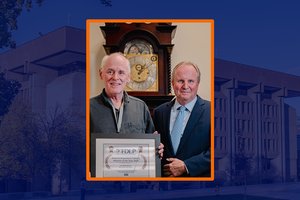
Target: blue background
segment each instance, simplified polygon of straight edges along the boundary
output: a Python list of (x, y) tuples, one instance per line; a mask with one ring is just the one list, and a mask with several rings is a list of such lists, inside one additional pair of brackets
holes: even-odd
[[(215, 19), (215, 58), (221, 59), (300, 76), (299, 54), (300, 50), (300, 14), (299, 10), (300, 6), (297, 1), (254, 1), (173, 1), (152, 0), (147, 2), (134, 0), (125, 1), (119, 0), (107, 1), (112, 5), (108, 6), (99, 0), (83, 0), (73, 1), (45, 0), (39, 8), (35, 3), (29, 12), (24, 9), (18, 20), (18, 30), (13, 32), (13, 37), (17, 43), (17, 47), (24, 43), (37, 38), (41, 34), (45, 34), (63, 26), (70, 26), (85, 29), (85, 19), (141, 19), (145, 18), (160, 19)], [(126, 182), (87, 183), (78, 180), (68, 192), (62, 193), (57, 196), (53, 196), (48, 193), (42, 193), (28, 194), (35, 192), (25, 187), (20, 186), (20, 182), (10, 181), (10, 187), (23, 188), (21, 192), (17, 192), (12, 189), (5, 188), (0, 190), (0, 198), (19, 199), (25, 197), (23, 192), (27, 192), (26, 198), (80, 199), (80, 181), (86, 190), (86, 199), (131, 199), (135, 198), (150, 199), (190, 199), (205, 195), (209, 199), (239, 199), (244, 198), (246, 194), (257, 194), (257, 196), (264, 196), (273, 191), (282, 191), (277, 198), (286, 199), (296, 199), (300, 197), (299, 188), (299, 183), (280, 183), (246, 186), (246, 185), (219, 187), (217, 181), (211, 183), (193, 182), (156, 183)], [(300, 116), (300, 98), (296, 97), (285, 101), (297, 110), (297, 116)], [(2, 54), (10, 49), (1, 49)], [(248, 199), (260, 199), (248, 196)], [(83, 148), (81, 153), (86, 149)], [(233, 196), (225, 196), (230, 194)]]

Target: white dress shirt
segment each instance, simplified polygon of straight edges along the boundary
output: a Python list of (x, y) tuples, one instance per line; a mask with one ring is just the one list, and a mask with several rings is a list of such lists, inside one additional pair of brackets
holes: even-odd
[[(170, 121), (169, 129), (171, 134), (174, 124), (175, 121), (179, 112), (178, 108), (184, 105), (180, 105), (178, 101), (176, 99), (175, 102), (171, 110)], [(186, 126), (190, 116), (193, 108), (197, 100), (197, 97), (195, 97), (192, 101), (185, 105), (183, 106), (186, 107), (184, 120), (182, 126), (183, 124), (183, 133)]]

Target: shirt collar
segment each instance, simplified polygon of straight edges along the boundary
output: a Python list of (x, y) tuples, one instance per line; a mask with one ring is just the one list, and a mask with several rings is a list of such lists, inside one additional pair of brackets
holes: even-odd
[[(185, 105), (186, 109), (190, 112), (192, 112), (192, 110), (197, 100), (197, 95), (193, 100)], [(181, 106), (182, 106), (177, 100), (176, 98), (174, 105), (173, 106), (173, 110), (175, 111)]]
[[(107, 95), (105, 91), (105, 88), (102, 90), (103, 98), (107, 103), (112, 104), (111, 100), (110, 99)], [(125, 104), (129, 102), (129, 96), (127, 92), (125, 91), (124, 90), (123, 96), (123, 100), (122, 100)]]

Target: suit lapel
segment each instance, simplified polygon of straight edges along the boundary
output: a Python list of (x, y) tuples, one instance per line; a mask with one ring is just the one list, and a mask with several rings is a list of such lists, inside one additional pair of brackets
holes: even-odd
[(176, 154), (178, 154), (184, 150), (184, 144), (186, 144), (188, 140), (188, 139), (192, 133), (193, 128), (199, 123), (201, 117), (203, 112), (203, 108), (202, 105), (204, 104), (203, 100), (199, 97), (197, 97), (197, 100), (190, 116), (186, 126), (182, 137)]
[[(167, 104), (166, 109), (163, 115), (163, 120), (166, 120), (161, 122), (164, 124), (164, 132), (167, 133), (166, 136), (166, 140), (167, 144), (164, 144), (169, 147), (170, 147), (169, 151), (171, 151), (169, 152), (173, 154), (171, 155), (175, 155), (174, 152), (171, 139), (170, 132), (170, 118), (172, 106), (174, 105), (175, 101), (176, 100), (173, 100)], [(163, 123), (166, 122), (168, 123)]]

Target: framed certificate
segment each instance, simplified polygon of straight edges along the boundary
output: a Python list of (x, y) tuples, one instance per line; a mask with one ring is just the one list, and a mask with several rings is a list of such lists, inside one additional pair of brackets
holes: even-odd
[(114, 177), (126, 178), (133, 177), (160, 177), (161, 175), (160, 160), (157, 151), (157, 149), (160, 143), (160, 138), (159, 134), (102, 134), (92, 133), (91, 136), (91, 177), (106, 177), (104, 178)]

